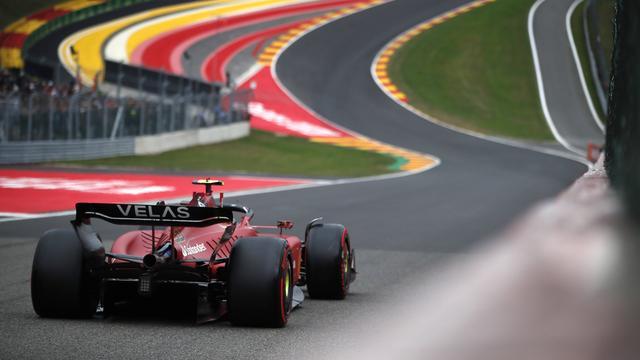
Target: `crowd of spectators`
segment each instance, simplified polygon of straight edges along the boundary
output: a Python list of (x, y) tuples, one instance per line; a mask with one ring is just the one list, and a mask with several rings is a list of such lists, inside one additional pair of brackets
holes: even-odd
[(0, 98), (4, 98), (14, 96), (27, 96), (36, 93), (51, 95), (70, 96), (79, 90), (74, 80), (68, 83), (56, 84), (53, 81), (40, 79), (26, 74), (21, 71), (4, 69), (0, 69)]

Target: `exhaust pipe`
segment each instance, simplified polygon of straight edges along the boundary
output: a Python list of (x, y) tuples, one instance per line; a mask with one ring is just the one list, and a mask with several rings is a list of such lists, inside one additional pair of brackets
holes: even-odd
[(142, 261), (144, 266), (147, 268), (152, 268), (157, 265), (160, 264), (164, 264), (168, 258), (164, 256), (160, 256), (156, 254), (151, 254), (151, 253), (144, 256)]

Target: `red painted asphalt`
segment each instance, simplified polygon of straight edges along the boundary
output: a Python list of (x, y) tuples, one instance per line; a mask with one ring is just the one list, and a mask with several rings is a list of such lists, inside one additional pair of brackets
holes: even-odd
[(200, 40), (220, 32), (288, 16), (293, 16), (324, 9), (333, 8), (358, 2), (354, 0), (338, 0), (334, 1), (320, 1), (304, 4), (285, 6), (236, 16), (220, 18), (191, 26), (179, 28), (174, 31), (164, 33), (148, 40), (134, 50), (131, 61), (135, 65), (142, 65), (179, 74), (183, 73), (181, 62), (182, 54), (192, 45)]
[[(338, 0), (312, 3), (266, 10), (253, 13), (215, 20), (178, 29), (150, 39), (134, 51), (133, 63), (137, 62), (147, 67), (166, 69), (178, 74), (182, 73), (181, 58), (183, 52), (194, 43), (206, 37), (225, 30), (271, 20), (275, 18), (295, 15), (342, 6), (358, 2), (353, 0)], [(273, 78), (269, 68), (265, 67), (241, 84), (239, 88), (248, 88), (253, 83), (257, 85), (254, 94), (254, 98), (250, 105), (250, 111), (252, 115), (251, 126), (256, 129), (306, 138), (323, 137), (351, 137), (352, 135), (330, 124), (311, 113), (290, 98), (280, 87)], [(207, 81), (221, 80), (224, 68), (234, 55), (243, 49), (258, 41), (276, 36), (300, 24), (301, 20), (261, 30), (230, 41), (211, 54), (201, 66), (203, 76)]]
[(351, 134), (319, 118), (293, 100), (285, 93), (272, 76), (270, 67), (264, 67), (239, 87), (248, 88), (253, 82), (257, 86), (254, 92), (254, 98), (250, 103), (249, 110), (251, 114), (251, 127), (256, 129), (293, 136), (306, 138), (329, 137), (354, 137)]
[[(74, 208), (76, 202), (98, 202), (121, 203), (142, 202), (160, 199), (172, 199), (189, 196), (193, 191), (200, 190), (199, 187), (191, 184), (193, 177), (147, 174), (103, 173), (81, 173), (58, 171), (42, 171), (3, 169), (0, 173), (0, 213), (19, 213), (32, 214), (70, 210)], [(260, 189), (309, 183), (309, 180), (224, 176), (215, 178), (224, 180), (226, 184), (223, 188), (225, 192)]]

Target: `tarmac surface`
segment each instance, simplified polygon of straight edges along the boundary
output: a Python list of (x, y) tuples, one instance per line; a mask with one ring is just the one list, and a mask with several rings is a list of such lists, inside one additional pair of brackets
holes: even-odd
[[(394, 295), (404, 293), (411, 297), (414, 275), (427, 273), (437, 277), (444, 265), (455, 259), (462, 259), (486, 238), (500, 230), (534, 203), (557, 194), (586, 170), (584, 165), (566, 159), (477, 139), (439, 127), (399, 107), (377, 87), (370, 75), (370, 67), (376, 52), (395, 36), (413, 25), (465, 3), (461, 0), (403, 0), (382, 5), (328, 24), (303, 37), (286, 51), (277, 64), (277, 73), (286, 87), (312, 109), (336, 123), (382, 141), (438, 156), (444, 162), (433, 170), (416, 175), (385, 180), (238, 197), (230, 200), (248, 205), (256, 210), (255, 224), (272, 223), (279, 219), (293, 219), (296, 223), (295, 232), (301, 236), (307, 220), (323, 215), (327, 221), (346, 223), (358, 255), (358, 279), (346, 301), (306, 300), (301, 309), (294, 311), (286, 329), (264, 329), (233, 327), (224, 322), (196, 326), (191, 321), (167, 319), (161, 315), (84, 320), (39, 319), (31, 308), (29, 284), (32, 257), (39, 236), (49, 228), (68, 226), (71, 216), (0, 223), (0, 332), (0, 358), (170, 358), (259, 359), (312, 357), (349, 340), (342, 335), (341, 329), (391, 310), (397, 305)], [(96, 226), (104, 239), (114, 239), (124, 228), (102, 223)]]
[(589, 143), (600, 145), (604, 144), (604, 133), (598, 125), (597, 113), (591, 111), (581, 83), (579, 74), (566, 27), (566, 17), (572, 5), (576, 0), (547, 0), (541, 2), (534, 14), (533, 21), (533, 34), (535, 38), (540, 67), (540, 76), (542, 80), (548, 113), (557, 130), (557, 134), (567, 142), (568, 146), (578, 151), (585, 152)]

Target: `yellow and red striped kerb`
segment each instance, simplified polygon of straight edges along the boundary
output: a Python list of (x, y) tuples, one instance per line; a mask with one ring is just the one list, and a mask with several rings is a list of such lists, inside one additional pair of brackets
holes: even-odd
[(405, 44), (412, 39), (426, 31), (436, 26), (467, 12), (485, 5), (497, 1), (495, 0), (479, 0), (453, 10), (437, 17), (424, 22), (403, 33), (386, 46), (382, 51), (374, 64), (373, 71), (378, 81), (392, 98), (402, 102), (408, 102), (408, 98), (406, 94), (397, 87), (389, 76), (388, 68), (392, 58), (398, 50)]
[(298, 38), (304, 33), (310, 29), (327, 23), (338, 18), (346, 16), (370, 7), (384, 3), (384, 0), (368, 0), (370, 1), (365, 1), (333, 11), (306, 21), (300, 25), (291, 29), (278, 37), (275, 41), (271, 42), (267, 47), (266, 46), (258, 57), (258, 64), (265, 66), (271, 66), (274, 59), (283, 49)]
[(49, 21), (73, 11), (104, 2), (104, 0), (71, 0), (37, 12), (22, 18), (14, 22), (5, 28), (0, 34), (0, 67), (7, 68), (23, 68), (23, 63), (21, 53), (24, 43), (27, 37), (36, 30)]

